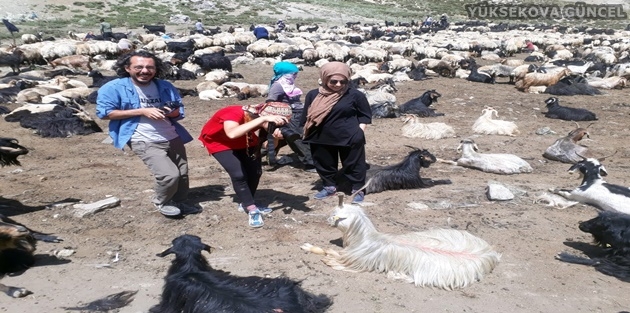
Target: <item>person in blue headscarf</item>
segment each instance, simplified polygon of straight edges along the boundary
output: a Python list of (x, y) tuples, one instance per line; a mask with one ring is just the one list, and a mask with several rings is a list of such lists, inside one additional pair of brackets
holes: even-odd
[[(293, 115), (290, 123), (279, 128), (283, 137), (287, 144), (297, 155), (305, 170), (311, 172), (315, 172), (309, 146), (301, 141), (303, 130), (298, 124), (302, 115), (303, 105), (301, 101), (302, 90), (295, 85), (295, 81), (299, 72), (299, 68), (293, 63), (283, 61), (275, 64), (273, 68), (274, 75), (270, 82), (269, 93), (268, 92), (267, 102), (284, 102), (291, 106)], [(275, 163), (275, 144), (270, 139), (267, 149), (270, 163)]]

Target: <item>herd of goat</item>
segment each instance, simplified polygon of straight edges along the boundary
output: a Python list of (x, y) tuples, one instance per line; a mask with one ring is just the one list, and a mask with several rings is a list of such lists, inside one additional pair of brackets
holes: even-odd
[[(304, 66), (319, 66), (330, 61), (347, 62), (353, 70), (352, 84), (366, 94), (375, 118), (402, 118), (402, 136), (429, 140), (456, 137), (455, 129), (447, 124), (423, 121), (443, 115), (431, 107), (442, 96), (437, 90), (428, 90), (420, 96), (398, 105), (395, 94), (399, 83), (444, 77), (494, 85), (503, 77), (519, 92), (551, 94), (545, 102), (547, 118), (571, 121), (596, 121), (596, 114), (587, 110), (560, 105), (559, 95), (597, 95), (604, 89), (626, 87), (630, 71), (630, 31), (570, 28), (497, 25), (474, 22), (467, 24), (454, 24), (449, 29), (429, 30), (412, 25), (351, 25), (326, 29), (318, 27), (272, 34), (271, 40), (257, 40), (250, 31), (237, 28), (223, 33), (183, 35), (171, 40), (151, 33), (120, 38), (118, 42), (97, 40), (83, 41), (81, 33), (69, 32), (70, 38), (26, 43), (19, 46), (0, 47), (0, 65), (11, 70), (0, 81), (0, 104), (21, 105), (11, 110), (0, 105), (0, 112), (6, 122), (16, 122), (43, 137), (64, 137), (102, 132), (85, 107), (94, 101), (99, 87), (116, 76), (105, 76), (113, 69), (116, 58), (124, 52), (120, 42), (151, 51), (164, 60), (168, 68), (166, 80), (201, 80), (194, 90), (180, 89), (182, 95), (198, 97), (202, 100), (266, 96), (266, 82), (246, 82), (248, 78), (232, 71), (235, 65), (272, 64), (280, 60), (288, 60)], [(489, 243), (463, 230), (439, 229), (396, 235), (379, 232), (360, 206), (344, 204), (341, 197), (340, 202), (328, 221), (342, 233), (343, 250), (336, 251), (305, 244), (303, 250), (324, 255), (322, 261), (333, 269), (356, 272), (375, 271), (417, 285), (453, 290), (465, 287), (481, 279), (497, 266), (501, 256)], [(196, 236), (184, 235), (174, 239), (171, 247), (158, 256), (175, 255), (166, 277), (161, 300), (149, 312), (323, 312), (333, 303), (330, 296), (313, 294), (300, 287), (300, 282), (288, 278), (240, 277), (211, 267), (201, 252), (212, 250)], [(569, 171), (582, 173), (583, 181), (574, 190), (553, 190), (566, 200), (592, 205), (600, 210), (599, 216), (579, 225), (580, 230), (591, 234), (602, 251), (601, 255), (585, 258), (563, 253), (556, 257), (562, 261), (592, 266), (600, 272), (625, 280), (630, 279), (630, 237), (624, 235), (630, 228), (630, 189), (608, 183), (601, 177), (607, 175), (602, 158), (594, 158), (579, 141), (589, 136), (588, 130), (577, 125), (575, 129), (549, 146), (542, 155), (547, 159), (572, 164)], [(481, 153), (473, 139), (463, 139), (457, 150), (462, 156), (454, 161), (437, 158), (427, 150), (414, 148), (398, 163), (383, 168), (372, 164), (364, 190), (369, 194), (392, 190), (426, 188), (452, 182), (448, 179), (428, 179), (420, 176), (420, 170), (440, 162), (497, 174), (532, 173), (532, 166), (518, 156), (504, 153)], [(56, 237), (34, 231), (7, 217), (0, 215), (0, 277), (33, 266), (36, 240), (59, 241)], [(472, 133), (481, 135), (516, 136), (520, 133), (516, 122), (498, 119), (498, 110), (488, 105), (471, 126)], [(29, 152), (15, 138), (0, 138), (0, 166), (19, 166), (18, 157)], [(108, 304), (114, 307), (127, 305), (135, 293), (116, 294)], [(15, 298), (30, 294), (27, 289), (0, 285), (0, 290)], [(514, 54), (525, 52), (527, 40), (539, 47), (523, 60), (513, 58)], [(80, 75), (92, 78), (89, 85), (75, 78)]]

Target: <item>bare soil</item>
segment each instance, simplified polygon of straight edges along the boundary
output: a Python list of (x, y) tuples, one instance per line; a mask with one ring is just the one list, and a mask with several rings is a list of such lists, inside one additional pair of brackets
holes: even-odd
[[(402, 138), (399, 119), (375, 119), (367, 129), (367, 162), (381, 165), (397, 163), (410, 151), (405, 145), (425, 148), (441, 159), (457, 159), (456, 147), (461, 139), (472, 137), (484, 153), (513, 153), (527, 160), (535, 170), (530, 174), (503, 176), (445, 164), (435, 164), (421, 171), (423, 177), (452, 180), (453, 184), (418, 190), (389, 191), (367, 195), (365, 209), (381, 232), (399, 233), (449, 227), (466, 230), (488, 241), (503, 255), (500, 263), (491, 274), (466, 289), (454, 291), (434, 290), (388, 279), (382, 273), (351, 273), (335, 271), (320, 262), (320, 256), (304, 252), (298, 247), (304, 243), (338, 249), (340, 233), (325, 223), (337, 200), (318, 201), (311, 199), (319, 185), (318, 176), (288, 165), (276, 169), (265, 167), (257, 199), (274, 209), (261, 229), (248, 228), (246, 215), (238, 212), (228, 176), (197, 140), (187, 145), (192, 190), (189, 201), (201, 204), (204, 212), (181, 219), (166, 219), (151, 207), (153, 179), (143, 162), (128, 150), (120, 151), (102, 141), (107, 138), (107, 121), (98, 121), (105, 133), (57, 139), (42, 138), (16, 124), (0, 121), (0, 136), (17, 138), (32, 151), (21, 158), (22, 166), (0, 168), (0, 193), (4, 204), (0, 210), (34, 229), (55, 234), (65, 239), (62, 243), (39, 243), (37, 265), (19, 276), (3, 278), (3, 284), (26, 287), (35, 293), (23, 299), (13, 299), (0, 294), (0, 312), (65, 312), (66, 308), (124, 290), (139, 290), (133, 302), (118, 312), (143, 312), (158, 302), (170, 259), (154, 256), (169, 246), (172, 239), (182, 234), (195, 234), (217, 250), (207, 257), (212, 266), (238, 275), (285, 276), (302, 281), (303, 287), (315, 293), (324, 293), (335, 298), (329, 312), (559, 312), (617, 312), (630, 309), (627, 284), (585, 266), (562, 263), (553, 258), (560, 251), (580, 252), (574, 248), (590, 244), (592, 238), (578, 229), (577, 223), (596, 216), (596, 208), (578, 205), (562, 211), (532, 203), (538, 193), (554, 188), (574, 188), (581, 180), (566, 173), (570, 165), (542, 159), (544, 149), (576, 127), (572, 122), (546, 119), (542, 114), (547, 95), (523, 94), (502, 80), (493, 86), (457, 79), (435, 78), (426, 81), (398, 83), (398, 104), (419, 96), (427, 89), (435, 89), (443, 95), (435, 108), (446, 116), (426, 119), (426, 122), (444, 122), (454, 127), (459, 137), (432, 141)], [(598, 96), (560, 97), (561, 104), (591, 109), (600, 119), (590, 127), (591, 141), (585, 142), (596, 155), (618, 154), (606, 160), (609, 182), (629, 186), (628, 113), (628, 90), (612, 90)], [(195, 137), (213, 112), (227, 105), (257, 103), (264, 99), (208, 101), (185, 97), (187, 117), (182, 122)], [(500, 118), (517, 122), (521, 132), (517, 137), (473, 135), (470, 127), (488, 104), (498, 110)], [(74, 218), (72, 206), (50, 207), (52, 203), (72, 198), (88, 204), (114, 195), (122, 200), (121, 205), (85, 218)], [(499, 202), (487, 201), (484, 188), (491, 179), (524, 191), (511, 201)], [(272, 73), (271, 66), (237, 66), (233, 69), (251, 83), (267, 83)], [(306, 66), (296, 82), (306, 91), (316, 87), (318, 69)], [(64, 247), (77, 251), (63, 263), (49, 256)], [(535, 135), (536, 130), (548, 125), (557, 135)], [(174, 83), (179, 87), (194, 88), (198, 81)], [(413, 209), (408, 203), (426, 203), (430, 209)], [(279, 154), (290, 154), (286, 147)]]

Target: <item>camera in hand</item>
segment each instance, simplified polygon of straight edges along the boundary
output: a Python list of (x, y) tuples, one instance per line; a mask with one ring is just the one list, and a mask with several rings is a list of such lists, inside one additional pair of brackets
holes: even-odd
[(268, 122), (268, 131), (267, 129), (268, 134), (273, 134), (273, 133), (277, 127), (276, 123), (274, 122)]
[[(165, 102), (158, 107), (161, 110), (165, 113), (168, 113), (182, 106), (180, 102), (170, 101), (166, 101), (168, 102)], [(166, 109), (167, 107), (168, 109), (168, 110)]]

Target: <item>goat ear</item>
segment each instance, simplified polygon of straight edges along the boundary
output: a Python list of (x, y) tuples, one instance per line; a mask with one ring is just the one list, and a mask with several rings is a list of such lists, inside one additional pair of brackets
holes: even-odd
[(600, 166), (599, 170), (599, 174), (602, 176), (607, 176), (608, 174), (606, 170), (603, 166)]
[(479, 150), (478, 146), (475, 144), (473, 144), (473, 148), (475, 152), (478, 152)]
[(160, 253), (156, 254), (156, 256), (160, 257), (164, 257), (168, 255), (173, 253), (172, 248), (173, 247), (169, 248)]
[(462, 151), (462, 144), (461, 144), (456, 148), (456, 152), (458, 153), (461, 153)]

